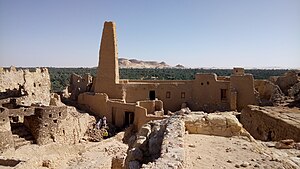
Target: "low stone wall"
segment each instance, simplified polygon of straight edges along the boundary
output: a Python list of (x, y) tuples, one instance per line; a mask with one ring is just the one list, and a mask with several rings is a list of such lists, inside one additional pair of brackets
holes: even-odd
[(209, 114), (205, 113), (201, 112), (203, 113), (192, 113), (186, 116), (184, 120), (186, 129), (190, 134), (200, 134), (213, 135), (229, 137), (234, 136), (242, 135), (244, 131), (242, 126), (232, 112), (213, 113)]
[(155, 162), (151, 162), (147, 164), (143, 164), (141, 168), (148, 169), (165, 168), (182, 169), (185, 156), (184, 151), (184, 142), (183, 137), (185, 133), (184, 120), (183, 122), (182, 116), (173, 116), (168, 119), (166, 119), (167, 121), (166, 127), (163, 140), (161, 147), (160, 154), (160, 156)]
[(246, 130), (256, 139), (267, 141), (276, 141), (286, 139), (292, 139), (299, 143), (300, 140), (300, 113), (299, 115), (300, 110), (298, 108), (278, 107), (261, 107), (257, 106), (249, 105), (242, 111), (240, 120)]
[(184, 131), (184, 121), (182, 120), (182, 116), (175, 115), (171, 117), (163, 120), (159, 120), (151, 121), (143, 125), (139, 131), (136, 136), (132, 136), (128, 141), (129, 147), (126, 158), (125, 163), (125, 168), (133, 169), (138, 168), (183, 168), (182, 165), (184, 158), (183, 139)]

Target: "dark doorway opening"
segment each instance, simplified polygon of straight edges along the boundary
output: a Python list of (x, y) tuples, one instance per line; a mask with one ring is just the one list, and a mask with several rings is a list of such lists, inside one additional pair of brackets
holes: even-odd
[(134, 113), (132, 112), (125, 112), (124, 126), (126, 127), (130, 125), (131, 124), (133, 124), (134, 120)]
[(155, 100), (156, 95), (155, 97), (155, 92), (156, 91), (152, 90), (150, 91), (149, 92), (149, 99), (151, 100)]
[(115, 125), (116, 123), (116, 108), (113, 107), (112, 110), (112, 124)]

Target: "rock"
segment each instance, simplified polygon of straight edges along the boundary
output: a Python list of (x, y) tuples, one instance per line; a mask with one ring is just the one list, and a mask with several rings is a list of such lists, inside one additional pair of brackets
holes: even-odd
[(283, 76), (278, 77), (275, 83), (276, 84), (277, 84), (285, 95), (288, 95), (288, 90), (297, 83), (299, 82), (299, 78), (298, 73), (300, 72), (296, 71), (288, 71), (290, 72), (286, 72)]
[(255, 164), (254, 166), (255, 168), (259, 168), (261, 166), (259, 164)]
[(289, 96), (294, 97), (295, 101), (296, 101), (300, 100), (300, 82), (297, 83), (291, 87), (288, 91)]
[(232, 161), (231, 160), (227, 160), (228, 163), (232, 163)]
[(149, 137), (148, 136), (150, 135), (151, 131), (151, 126), (148, 124), (144, 124), (146, 125), (143, 125), (139, 131), (138, 135), (141, 136)]
[(134, 144), (133, 143), (133, 147), (135, 147), (139, 148), (144, 151), (146, 151), (148, 149), (147, 142), (147, 137), (143, 136), (138, 136)]
[(259, 101), (260, 105), (265, 106), (270, 106), (278, 104), (284, 100), (284, 95), (278, 85), (276, 85), (270, 81), (268, 80), (255, 80), (254, 83), (255, 89), (258, 91), (259, 95)]
[(236, 169), (237, 168), (240, 168), (240, 165), (239, 164), (235, 164)]
[(42, 165), (42, 167), (50, 168), (51, 166), (51, 161), (49, 160), (43, 160)]
[(194, 148), (195, 148), (195, 145), (194, 144), (190, 144), (187, 146)]
[(294, 140), (290, 139), (286, 139), (288, 140), (282, 140), (278, 142), (275, 144), (275, 148), (280, 149), (290, 149), (294, 148), (294, 144), (295, 144)]
[(237, 136), (241, 135), (242, 132), (243, 134), (242, 126), (237, 119), (232, 113), (226, 112), (223, 113), (218, 113), (204, 114), (196, 114), (192, 113), (186, 116), (185, 119), (185, 126), (187, 131), (192, 134), (202, 134), (213, 135), (229, 137), (232, 136)]
[(275, 142), (264, 142), (263, 144), (268, 147), (275, 147)]
[(248, 167), (249, 165), (249, 163), (248, 162), (244, 162), (239, 166), (244, 167)]
[(120, 169), (124, 168), (124, 162), (125, 156), (116, 156), (112, 158), (111, 169)]
[(140, 169), (141, 165), (140, 162), (136, 161), (130, 161), (128, 166), (129, 168), (130, 169)]
[(127, 160), (129, 161), (138, 160), (142, 160), (143, 158), (143, 152), (138, 148), (133, 148), (128, 151)]
[(295, 149), (300, 150), (300, 143), (295, 143), (294, 146)]

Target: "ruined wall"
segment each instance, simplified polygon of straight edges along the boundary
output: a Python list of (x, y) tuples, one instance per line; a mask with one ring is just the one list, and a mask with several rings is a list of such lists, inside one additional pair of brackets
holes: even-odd
[(84, 105), (92, 112), (97, 116), (100, 117), (106, 116), (108, 122), (111, 122), (111, 116), (108, 112), (107, 101), (108, 103), (108, 98), (107, 94), (103, 93), (97, 93), (85, 92), (87, 93), (83, 93), (78, 96), (78, 103)]
[(16, 68), (15, 67), (11, 67), (10, 70), (8, 70), (0, 69), (0, 91), (1, 93), (8, 92), (15, 90), (16, 90), (17, 93), (19, 93), (19, 90), (23, 88), (22, 86), (23, 86), (25, 82), (24, 75), (24, 71), (22, 70), (16, 70)]
[(160, 156), (155, 162), (151, 162), (147, 164), (143, 164), (141, 168), (146, 169), (167, 168), (182, 169), (185, 157), (184, 148), (184, 142), (183, 137), (185, 133), (185, 130), (184, 123), (181, 116), (173, 116), (168, 119), (167, 120), (166, 127), (163, 138), (160, 151)]
[(300, 132), (299, 109), (293, 109), (277, 107), (262, 107), (250, 105), (243, 109), (240, 118), (240, 120), (246, 130), (256, 139), (267, 141), (276, 141), (286, 139), (292, 139), (299, 143), (300, 139)]
[(300, 100), (300, 82), (299, 82), (294, 85), (288, 90), (289, 96), (293, 97), (296, 102), (299, 102)]
[(267, 105), (276, 105), (280, 103), (284, 99), (284, 95), (278, 86), (267, 80), (255, 80), (254, 82), (254, 86), (256, 90), (259, 93), (260, 105), (266, 106)]
[(16, 97), (17, 103), (25, 106), (29, 106), (33, 104), (49, 105), (50, 99), (50, 91), (51, 87), (50, 78), (47, 68), (37, 68), (34, 73), (27, 70), (16, 70), (14, 67), (9, 70), (5, 70), (1, 69), (0, 76), (0, 99), (12, 97)]
[(213, 135), (229, 137), (234, 136), (238, 136), (242, 134), (243, 130), (242, 126), (239, 122), (237, 118), (230, 112), (224, 112), (220, 113), (213, 113), (209, 114), (203, 113), (195, 113), (187, 115), (184, 120), (186, 129), (190, 134), (200, 134)]
[(164, 113), (163, 106), (163, 102), (160, 100), (147, 100), (143, 101), (139, 101), (138, 100), (137, 105), (143, 107), (147, 109), (147, 114), (151, 114), (156, 115), (154, 114), (159, 114), (163, 115)]
[(70, 98), (73, 100), (77, 100), (79, 94), (85, 92), (89, 92), (91, 90), (92, 86), (93, 77), (89, 74), (85, 74), (82, 78), (81, 76), (74, 73), (73, 73), (70, 78), (70, 86), (68, 87), (68, 91), (72, 93), (71, 94)]
[(0, 107), (0, 153), (1, 153), (5, 150), (11, 148), (15, 147), (14, 146), (13, 135), (12, 137), (11, 127), (10, 123), (8, 110), (2, 107)]
[(279, 76), (276, 80), (275, 84), (279, 86), (282, 91), (285, 95), (288, 95), (288, 89), (289, 89), (298, 82), (300, 81), (299, 75), (298, 75), (300, 72), (298, 71), (288, 71), (290, 72), (286, 72), (283, 76)]
[(78, 143), (80, 138), (82, 138), (87, 129), (89, 123), (94, 120), (87, 114), (82, 114), (78, 112), (74, 107), (69, 107), (65, 106), (57, 107), (50, 106), (48, 107), (40, 107), (35, 109), (35, 115), (24, 117), (24, 123), (30, 130), (36, 141), (36, 143), (42, 145), (54, 142), (69, 144), (73, 144)]
[(135, 109), (135, 115), (134, 124), (137, 129), (140, 129), (142, 125), (150, 121), (154, 120), (158, 120), (165, 119), (167, 116), (149, 114), (147, 113), (147, 109), (143, 107), (139, 106), (136, 106)]
[(132, 136), (129, 140), (129, 146), (127, 156), (125, 162), (125, 168), (182, 168), (182, 164), (184, 160), (183, 138), (184, 132), (184, 123), (180, 116), (174, 116), (167, 119), (161, 120), (152, 121), (143, 125), (140, 129), (136, 136)]

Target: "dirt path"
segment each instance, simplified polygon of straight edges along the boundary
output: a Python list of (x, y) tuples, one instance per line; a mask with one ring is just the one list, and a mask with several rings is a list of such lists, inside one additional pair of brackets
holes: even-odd
[(229, 138), (196, 134), (186, 134), (184, 140), (185, 138), (185, 155), (186, 159), (185, 168), (194, 169), (204, 169), (217, 168), (219, 169), (226, 168), (230, 169), (235, 168), (241, 168), (245, 167), (250, 168), (262, 168), (266, 169), (281, 168), (290, 168), (281, 161), (277, 159), (272, 158), (267, 154), (265, 152), (263, 146), (259, 143), (250, 142), (240, 138), (234, 138), (236, 137)]

